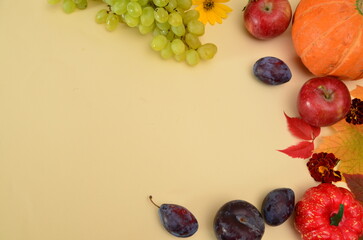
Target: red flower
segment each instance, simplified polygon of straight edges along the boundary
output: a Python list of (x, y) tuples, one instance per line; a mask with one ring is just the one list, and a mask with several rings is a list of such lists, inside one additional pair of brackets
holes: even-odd
[(352, 103), (350, 109), (345, 118), (346, 122), (356, 125), (363, 124), (363, 101), (357, 98), (352, 99)]
[(341, 181), (341, 174), (339, 171), (335, 171), (334, 168), (337, 164), (339, 162), (339, 158), (338, 160), (333, 153), (328, 153), (322, 152), (320, 153), (314, 153), (310, 159), (307, 164), (310, 174), (313, 178), (316, 181), (324, 183), (329, 183), (334, 182)]

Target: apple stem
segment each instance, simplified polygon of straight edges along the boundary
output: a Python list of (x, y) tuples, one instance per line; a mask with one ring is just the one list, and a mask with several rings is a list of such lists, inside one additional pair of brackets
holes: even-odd
[(263, 7), (264, 7), (264, 11), (269, 12), (270, 12), (272, 8), (273, 8), (271, 3), (265, 3)]
[(321, 86), (317, 87), (321, 90), (324, 95), (324, 98), (328, 100), (332, 99), (331, 98), (332, 92), (327, 89), (323, 86)]
[(150, 194), (149, 198), (152, 204), (159, 208), (161, 207), (155, 203), (152, 199), (152, 197)]
[(363, 14), (363, 0), (357, 0), (356, 2), (356, 6), (358, 11), (362, 16)]

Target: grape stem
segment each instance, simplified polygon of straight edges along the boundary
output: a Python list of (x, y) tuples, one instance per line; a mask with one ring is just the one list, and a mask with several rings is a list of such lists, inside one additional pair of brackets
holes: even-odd
[(152, 197), (150, 194), (149, 198), (153, 205), (157, 206), (156, 207), (160, 208), (160, 206), (155, 203), (152, 199)]

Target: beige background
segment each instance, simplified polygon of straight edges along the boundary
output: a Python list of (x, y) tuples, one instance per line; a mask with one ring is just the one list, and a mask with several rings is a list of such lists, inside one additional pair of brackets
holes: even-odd
[[(195, 214), (199, 221), (199, 231), (189, 239), (215, 240), (212, 226), (213, 218), (219, 207), (229, 200), (244, 199), (259, 207), (266, 193), (277, 187), (291, 187), (299, 199), (307, 188), (316, 184), (310, 177), (305, 166), (306, 160), (288, 158), (277, 150), (299, 142), (287, 132), (283, 111), (296, 117), (296, 95), (301, 85), (311, 76), (299, 62), (293, 50), (289, 29), (280, 37), (267, 41), (256, 41), (246, 33), (242, 25), (242, 9), (247, 2), (233, 0), (227, 4), (235, 10), (222, 25), (208, 26), (202, 41), (218, 44), (219, 51), (215, 59), (192, 68), (173, 60), (165, 61), (149, 49), (150, 36), (142, 36), (135, 30), (123, 26), (111, 34), (94, 22), (95, 13), (103, 6), (92, 1), (88, 9), (68, 15), (62, 12), (60, 6), (50, 6), (44, 1), (19, 1), (1, 0), (0, 5), (0, 78), (0, 240), (107, 240), (176, 239), (163, 230), (158, 218), (157, 209), (147, 200), (150, 193), (157, 203), (175, 203), (185, 206)], [(252, 66), (257, 59), (268, 55), (282, 58), (290, 67), (294, 75), (290, 83), (273, 87), (261, 84), (252, 76)], [(276, 228), (266, 226), (264, 240), (299, 239), (291, 220)], [(350, 88), (363, 81), (347, 83)], [(290, 2), (294, 10), (298, 1), (294, 0)]]

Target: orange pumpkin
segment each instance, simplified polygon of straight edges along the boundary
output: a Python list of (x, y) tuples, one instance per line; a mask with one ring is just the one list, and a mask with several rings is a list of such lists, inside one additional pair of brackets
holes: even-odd
[(297, 54), (301, 59), (304, 65), (316, 76), (335, 76), (343, 80), (355, 80), (363, 78), (363, 0), (301, 0), (298, 5), (295, 11), (292, 26), (292, 40)]

